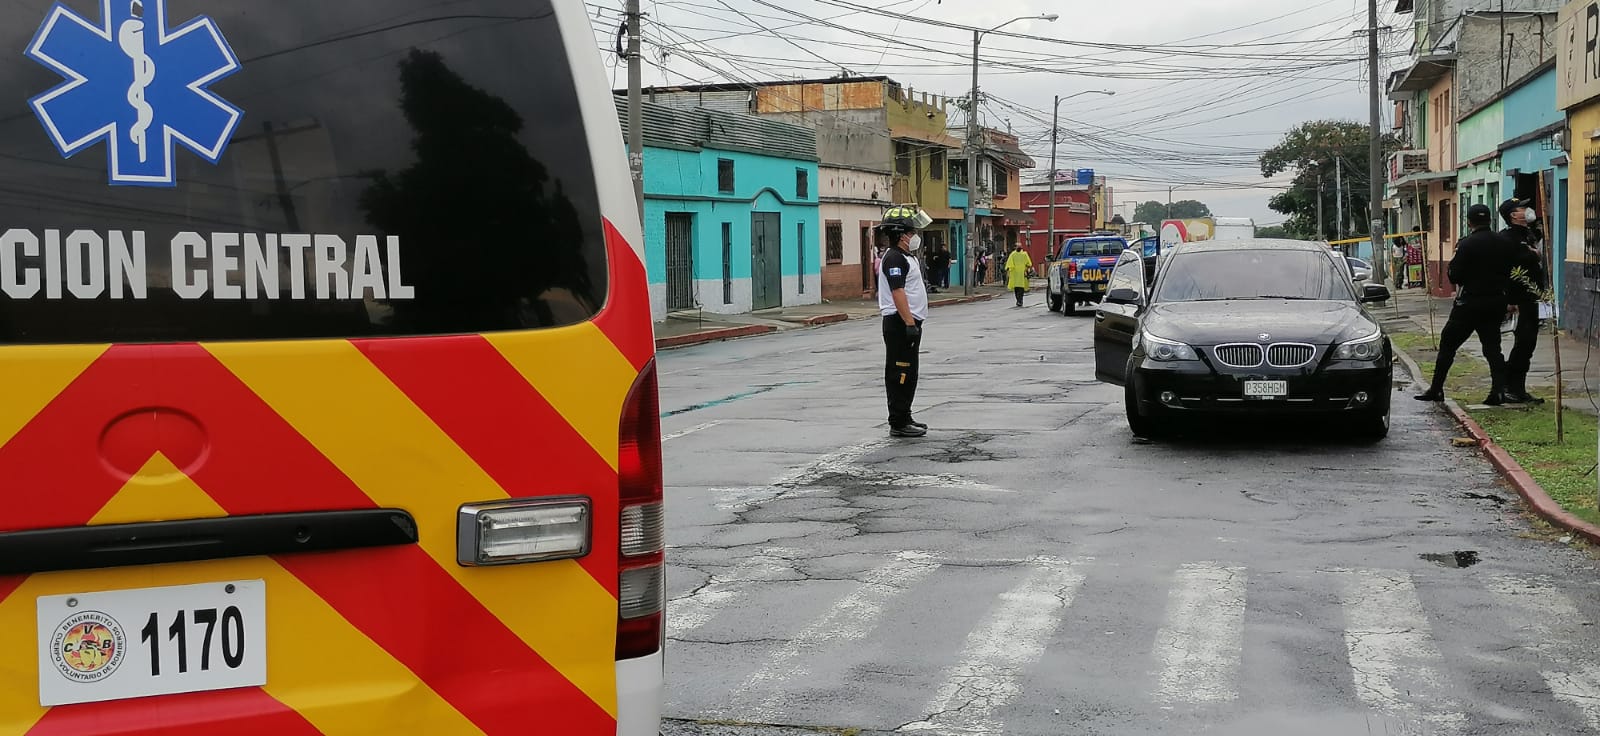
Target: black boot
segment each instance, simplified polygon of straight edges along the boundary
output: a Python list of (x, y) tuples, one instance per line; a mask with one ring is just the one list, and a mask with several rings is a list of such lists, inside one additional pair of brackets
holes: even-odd
[(1504, 393), (1505, 398), (1510, 402), (1526, 404), (1543, 404), (1544, 400), (1530, 394), (1526, 391), (1526, 373), (1509, 376), (1507, 389)]
[(1445, 398), (1443, 390), (1437, 387), (1431, 387), (1425, 392), (1413, 397), (1415, 400), (1427, 402), (1443, 402)]

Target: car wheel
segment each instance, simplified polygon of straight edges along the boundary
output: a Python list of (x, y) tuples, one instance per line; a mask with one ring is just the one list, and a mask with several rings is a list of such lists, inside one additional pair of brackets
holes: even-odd
[(1063, 299), (1058, 295), (1051, 293), (1048, 297), (1048, 307), (1051, 312), (1057, 312), (1061, 311), (1063, 304)]
[(1129, 376), (1125, 384), (1124, 396), (1126, 417), (1130, 429), (1135, 436), (1149, 439), (1153, 439), (1159, 436), (1160, 432), (1155, 421), (1141, 412), (1131, 376)]
[(1063, 295), (1061, 313), (1065, 316), (1073, 316), (1076, 312), (1076, 302), (1075, 298), (1071, 292), (1065, 292)]

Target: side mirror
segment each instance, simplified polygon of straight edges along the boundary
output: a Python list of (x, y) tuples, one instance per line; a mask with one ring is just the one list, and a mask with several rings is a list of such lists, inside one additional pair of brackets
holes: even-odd
[(1143, 296), (1133, 289), (1123, 288), (1117, 288), (1108, 292), (1104, 299), (1106, 303), (1125, 305), (1141, 305), (1143, 302)]
[(1045, 262), (1054, 262), (1057, 258), (1052, 254), (1046, 254), (1044, 258)]
[(1360, 301), (1363, 303), (1371, 303), (1388, 301), (1391, 297), (1391, 293), (1386, 286), (1379, 284), (1368, 284), (1363, 287), (1362, 295)]

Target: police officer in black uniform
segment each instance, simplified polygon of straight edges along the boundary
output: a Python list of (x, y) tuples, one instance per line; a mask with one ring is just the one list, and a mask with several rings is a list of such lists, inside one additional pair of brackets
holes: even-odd
[(885, 377), (891, 436), (903, 438), (921, 437), (927, 435), (927, 426), (913, 420), (911, 409), (917, 385), (922, 326), (927, 315), (928, 303), (926, 283), (916, 255), (921, 246), (921, 231), (931, 223), (931, 218), (918, 207), (901, 205), (890, 208), (876, 229), (888, 236), (891, 246), (880, 262), (878, 278), (879, 303), (886, 349)]
[(1508, 292), (1515, 253), (1510, 243), (1492, 230), (1493, 213), (1486, 204), (1474, 204), (1468, 208), (1467, 221), (1473, 232), (1459, 241), (1448, 267), (1448, 278), (1458, 289), (1454, 305), (1441, 334), (1438, 355), (1430, 389), (1414, 398), (1421, 401), (1443, 402), (1445, 382), (1456, 353), (1472, 333), (1476, 332), (1491, 371), (1491, 391), (1483, 403), (1493, 406), (1504, 404), (1506, 367), (1502, 352), (1500, 327), (1508, 311)]
[(1543, 399), (1530, 395), (1526, 389), (1527, 377), (1540, 332), (1539, 306), (1540, 296), (1549, 287), (1543, 261), (1537, 246), (1544, 238), (1538, 227), (1537, 216), (1529, 200), (1512, 198), (1503, 203), (1498, 210), (1507, 226), (1499, 235), (1508, 241), (1515, 256), (1513, 277), (1508, 288), (1508, 301), (1517, 310), (1517, 322), (1514, 334), (1514, 343), (1507, 359), (1505, 397), (1509, 402), (1543, 404)]

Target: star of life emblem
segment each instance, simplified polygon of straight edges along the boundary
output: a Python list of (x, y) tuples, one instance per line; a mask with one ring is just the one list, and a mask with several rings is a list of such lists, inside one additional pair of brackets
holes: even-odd
[(176, 184), (174, 165), (175, 147), (181, 145), (213, 164), (217, 163), (244, 113), (209, 90), (208, 86), (240, 69), (238, 59), (212, 19), (201, 15), (176, 28), (167, 28), (166, 0), (102, 0), (99, 25), (56, 3), (30, 43), (24, 55), (59, 74), (67, 80), (30, 101), (30, 106), (63, 157), (71, 157), (103, 140), (107, 143), (109, 181), (112, 185), (170, 187)]

